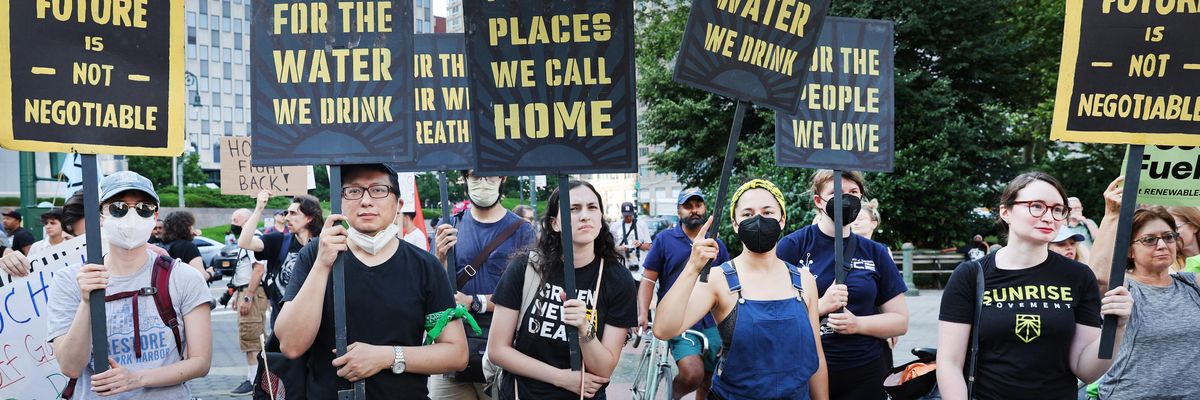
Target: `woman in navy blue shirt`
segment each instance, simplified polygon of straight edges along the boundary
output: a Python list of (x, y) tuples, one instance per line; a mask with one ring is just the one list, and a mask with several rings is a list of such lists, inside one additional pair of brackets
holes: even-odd
[[(891, 352), (884, 339), (903, 335), (907, 331), (908, 311), (904, 296), (907, 289), (895, 264), (885, 246), (866, 238), (852, 234), (848, 226), (841, 229), (852, 254), (846, 261), (850, 267), (844, 284), (834, 284), (834, 230), (833, 205), (834, 188), (832, 170), (818, 170), (812, 178), (813, 203), (822, 215), (817, 224), (805, 226), (780, 240), (777, 251), (780, 259), (808, 269), (815, 277), (820, 296), (819, 309), (821, 316), (829, 318), (821, 327), (821, 337), (830, 377), (830, 398), (859, 400), (886, 399), (881, 383), (890, 366), (883, 352)], [(843, 204), (854, 206), (865, 192), (862, 174), (848, 170), (842, 177)], [(858, 207), (847, 207), (842, 221), (848, 225), (858, 216)]]

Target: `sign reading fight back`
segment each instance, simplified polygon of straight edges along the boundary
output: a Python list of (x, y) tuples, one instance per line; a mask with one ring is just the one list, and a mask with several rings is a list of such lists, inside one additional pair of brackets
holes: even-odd
[(348, 164), (412, 160), (414, 150), (411, 129), (412, 91), (413, 11), (412, 0), (330, 1), (271, 0), (254, 2), (251, 49), (254, 69), (252, 84), (254, 165)]
[(1051, 138), (1082, 142), (1179, 145), (1200, 145), (1200, 47), (1195, 44), (1200, 35), (1200, 4), (1193, 1), (1109, 0), (1067, 0), (1062, 57)]
[(221, 193), (229, 195), (256, 195), (263, 190), (268, 190), (277, 196), (291, 196), (307, 194), (307, 180), (309, 167), (301, 166), (253, 166), (251, 138), (246, 137), (222, 137), (220, 143), (220, 179)]
[(893, 171), (894, 153), (894, 100), (893, 23), (889, 21), (829, 17), (826, 21), (813, 57), (807, 81), (801, 88), (801, 104), (795, 116), (776, 112), (776, 163), (780, 166), (888, 172)]
[(416, 148), (415, 161), (388, 164), (397, 171), (409, 171), (418, 172), (469, 169), (473, 168), (472, 130), (470, 124), (469, 82), (466, 75), (465, 38), (463, 34), (423, 34), (415, 36), (414, 77), (415, 108), (413, 117)]
[(471, 106), (477, 169), (484, 173), (503, 175), (539, 174), (549, 172), (576, 173), (603, 173), (632, 172), (636, 170), (636, 114), (633, 48), (633, 0), (593, 1), (489, 0), (464, 2), (466, 24)]
[(710, 92), (747, 101), (785, 113), (794, 113), (801, 101), (802, 86), (829, 4), (829, 0), (693, 0), (691, 11), (674, 71), (674, 80)]
[(143, 0), (115, 1), (24, 0), (0, 2), (0, 145), (11, 150), (134, 155), (176, 156), (182, 153), (185, 109), (184, 82), (184, 0), (155, 1)]

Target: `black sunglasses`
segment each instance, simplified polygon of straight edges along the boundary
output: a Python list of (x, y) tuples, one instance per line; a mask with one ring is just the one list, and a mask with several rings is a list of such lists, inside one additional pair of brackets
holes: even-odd
[(115, 202), (107, 205), (110, 215), (116, 218), (121, 218), (125, 216), (131, 208), (136, 211), (137, 215), (143, 218), (151, 218), (157, 210), (159, 206), (152, 204), (140, 202), (132, 205), (124, 202)]

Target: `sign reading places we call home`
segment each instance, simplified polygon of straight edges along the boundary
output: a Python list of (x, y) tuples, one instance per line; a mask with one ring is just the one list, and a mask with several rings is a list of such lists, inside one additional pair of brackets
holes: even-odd
[(123, 1), (22, 0), (0, 2), (0, 146), (19, 151), (136, 155), (177, 156), (182, 152), (184, 137), (184, 0), (129, 0)]

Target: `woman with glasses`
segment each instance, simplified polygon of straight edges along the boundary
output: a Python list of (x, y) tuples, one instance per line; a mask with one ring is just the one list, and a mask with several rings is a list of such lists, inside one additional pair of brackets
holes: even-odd
[[(1070, 399), (1076, 397), (1077, 378), (1089, 382), (1096, 379), (1112, 365), (1112, 361), (1097, 358), (1102, 315), (1118, 316), (1117, 344), (1122, 340), (1121, 328), (1129, 318), (1132, 300), (1124, 286), (1110, 291), (1101, 298), (1093, 272), (1087, 266), (1050, 251), (1048, 247), (1070, 213), (1065, 191), (1056, 179), (1046, 173), (1030, 172), (1014, 178), (1002, 192), (999, 205), (1000, 222), (1007, 232), (1007, 245), (978, 261), (963, 262), (953, 273), (942, 297), (938, 329), (937, 378), (942, 397), (948, 399)], [(978, 330), (978, 351), (973, 355), (969, 354), (973, 327)], [(977, 298), (977, 279), (982, 272), (984, 280), (983, 299)], [(975, 371), (964, 369), (969, 357), (977, 359)], [(975, 376), (973, 387), (969, 387), (964, 371)], [(977, 300), (982, 302), (982, 311), (977, 321), (975, 316)]]
[[(1192, 337), (1200, 323), (1200, 288), (1197, 284), (1196, 274), (1187, 272), (1172, 275), (1172, 268), (1177, 262), (1182, 243), (1175, 217), (1162, 207), (1136, 210), (1132, 223), (1132, 241), (1129, 245), (1128, 262), (1125, 282), (1135, 303), (1128, 322), (1117, 334), (1126, 338), (1118, 346), (1113, 364), (1096, 385), (1089, 386), (1089, 397), (1103, 399), (1200, 399), (1200, 385), (1195, 384), (1194, 366), (1200, 365), (1200, 347), (1179, 342), (1181, 338)], [(1122, 190), (1119, 179), (1105, 191), (1106, 212), (1095, 241), (1091, 267), (1098, 276), (1108, 277), (1117, 233)]]
[(1173, 217), (1180, 237), (1181, 249), (1181, 258), (1185, 258), (1181, 270), (1196, 273), (1200, 273), (1200, 207), (1192, 207), (1175, 206), (1166, 208), (1167, 212)]

